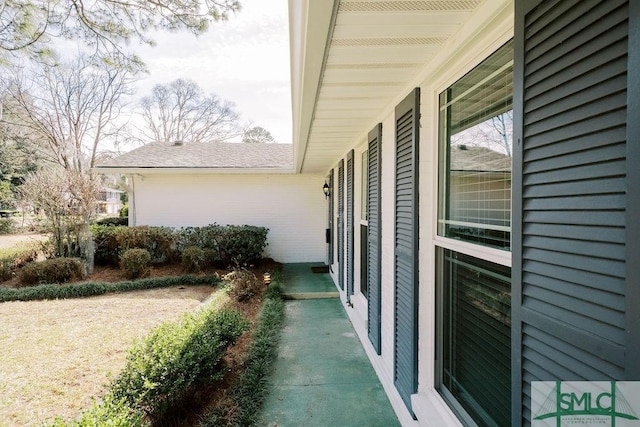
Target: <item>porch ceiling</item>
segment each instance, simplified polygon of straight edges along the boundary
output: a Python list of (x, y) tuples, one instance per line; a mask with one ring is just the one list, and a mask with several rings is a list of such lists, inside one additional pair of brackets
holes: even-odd
[(472, 16), (486, 0), (425, 0), (421, 1), (349, 0), (322, 1), (312, 0), (290, 0), (290, 8), (295, 166), (298, 171), (305, 173), (323, 173), (330, 169), (350, 146), (362, 139), (382, 113), (420, 73), (434, 56), (442, 50), (447, 42)]

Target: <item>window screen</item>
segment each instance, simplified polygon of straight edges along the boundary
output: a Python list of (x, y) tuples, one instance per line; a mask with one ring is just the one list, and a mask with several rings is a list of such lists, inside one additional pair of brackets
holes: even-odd
[(505, 45), (440, 95), (440, 122), (439, 217), (438, 234), (443, 236), (507, 250), (510, 248), (511, 212), (511, 175), (512, 129), (513, 51), (511, 42)]

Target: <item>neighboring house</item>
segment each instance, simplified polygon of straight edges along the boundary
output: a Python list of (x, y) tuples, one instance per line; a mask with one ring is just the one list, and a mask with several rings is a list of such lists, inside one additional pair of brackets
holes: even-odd
[[(327, 261), (345, 308), (403, 425), (433, 426), (477, 425), (528, 426), (541, 412), (532, 413), (532, 382), (539, 380), (640, 380), (640, 103), (640, 1), (493, 0), (429, 1), (345, 0), (289, 0), (295, 172), (326, 177), (331, 196), (328, 201), (330, 238)], [(553, 425), (560, 425), (562, 415), (553, 404)]]
[(263, 226), (269, 228), (268, 243), (265, 255), (282, 262), (298, 262), (321, 261), (325, 258), (325, 200), (322, 190), (325, 176), (317, 174), (296, 175), (292, 169), (293, 147), (288, 144), (206, 143), (175, 143), (153, 142), (95, 167), (96, 172), (126, 175), (129, 181), (129, 225), (147, 225), (176, 227), (199, 226), (215, 223), (223, 224)]
[(115, 189), (109, 188), (104, 188), (100, 190), (97, 203), (98, 207), (97, 208), (98, 213), (114, 215), (118, 215), (122, 205), (120, 197), (123, 191)]

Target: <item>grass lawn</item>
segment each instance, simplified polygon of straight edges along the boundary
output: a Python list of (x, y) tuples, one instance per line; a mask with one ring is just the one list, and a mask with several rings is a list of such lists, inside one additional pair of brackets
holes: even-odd
[(117, 374), (124, 365), (127, 351), (135, 339), (143, 337), (154, 327), (165, 321), (177, 320), (183, 313), (193, 310), (212, 293), (212, 286), (158, 289), (80, 299), (0, 303), (0, 426), (37, 426), (59, 415), (69, 420), (91, 405), (91, 398), (100, 396), (109, 380), (108, 373)]

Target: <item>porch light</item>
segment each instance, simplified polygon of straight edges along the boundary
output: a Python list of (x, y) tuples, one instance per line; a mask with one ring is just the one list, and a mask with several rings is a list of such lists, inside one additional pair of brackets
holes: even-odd
[(330, 194), (328, 182), (327, 184), (326, 180), (323, 186), (323, 192), (325, 196), (325, 199), (329, 197)]

